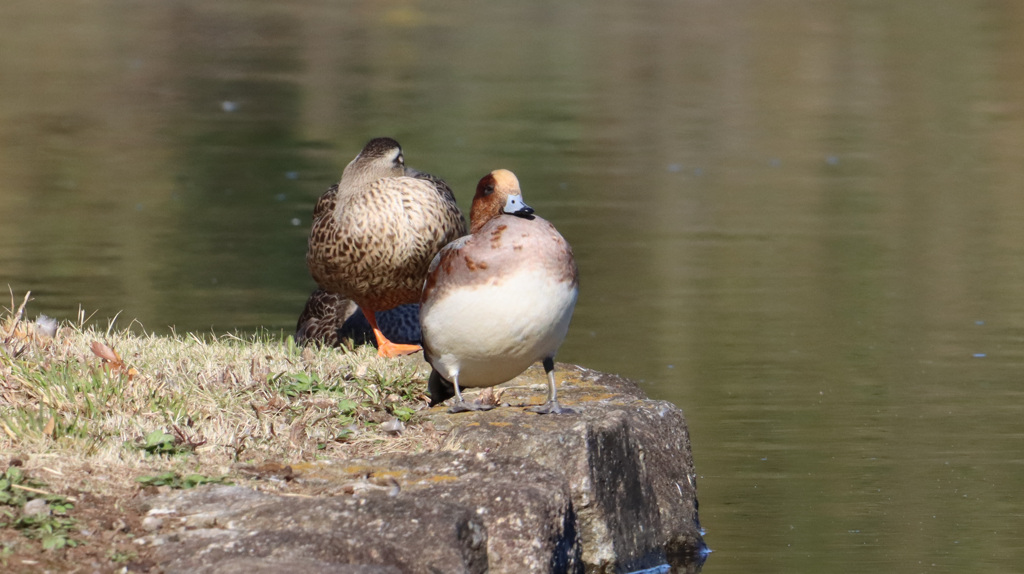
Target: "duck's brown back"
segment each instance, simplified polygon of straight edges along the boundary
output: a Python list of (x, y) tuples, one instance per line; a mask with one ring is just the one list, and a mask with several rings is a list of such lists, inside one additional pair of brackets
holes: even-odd
[(435, 253), (449, 242), (466, 233), (465, 222), (448, 187), (425, 177), (382, 178), (360, 189), (339, 192), (335, 186), (328, 190), (317, 204), (308, 245), (307, 262), (312, 276), (322, 289), (350, 298), (363, 307), (382, 310), (418, 301), (428, 266)]

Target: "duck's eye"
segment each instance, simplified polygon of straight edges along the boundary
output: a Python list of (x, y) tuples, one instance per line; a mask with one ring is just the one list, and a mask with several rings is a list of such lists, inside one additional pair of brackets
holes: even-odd
[(404, 165), (404, 158), (403, 154), (399, 154), (395, 159), (396, 166), (397, 165), (405, 166)]
[(484, 195), (489, 195), (494, 192), (495, 189), (493, 184), (490, 184), (485, 187), (484, 191)]

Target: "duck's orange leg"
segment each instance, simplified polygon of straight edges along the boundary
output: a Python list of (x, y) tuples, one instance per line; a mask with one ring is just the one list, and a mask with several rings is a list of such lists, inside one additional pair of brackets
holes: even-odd
[(359, 306), (370, 325), (372, 329), (377, 342), (378, 352), (378, 356), (385, 357), (395, 357), (403, 355), (410, 354), (420, 351), (422, 347), (418, 345), (404, 344), (394, 343), (387, 339), (378, 327), (375, 317), (375, 311), (362, 306)]

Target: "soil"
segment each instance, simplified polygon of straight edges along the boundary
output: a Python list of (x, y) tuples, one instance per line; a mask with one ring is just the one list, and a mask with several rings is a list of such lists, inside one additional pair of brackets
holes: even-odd
[[(144, 516), (137, 502), (142, 489), (136, 489), (101, 495), (73, 490), (59, 493), (74, 499), (75, 507), (67, 514), (78, 522), (68, 537), (79, 542), (77, 546), (51, 550), (43, 550), (41, 541), (28, 538), (20, 531), (13, 528), (0, 528), (0, 546), (11, 549), (0, 554), (0, 570), (7, 572), (30, 573), (157, 572), (156, 564), (147, 557), (149, 549), (135, 544), (134, 539), (145, 532), (142, 526)], [(74, 481), (75, 477), (67, 476), (68, 482)]]

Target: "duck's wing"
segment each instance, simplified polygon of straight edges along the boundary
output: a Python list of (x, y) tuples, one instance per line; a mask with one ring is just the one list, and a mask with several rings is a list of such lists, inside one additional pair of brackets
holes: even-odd
[(322, 194), (315, 204), (313, 212), (313, 218), (316, 219), (332, 212), (337, 204), (337, 197), (339, 188), (339, 184), (333, 184), (327, 191)]

